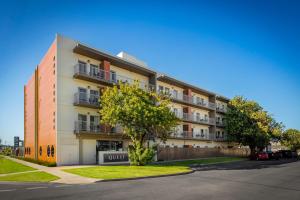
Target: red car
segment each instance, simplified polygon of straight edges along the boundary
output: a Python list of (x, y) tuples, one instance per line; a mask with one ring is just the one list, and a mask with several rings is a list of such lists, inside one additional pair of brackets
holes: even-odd
[(269, 158), (268, 153), (266, 152), (258, 152), (258, 154), (257, 152), (255, 156), (256, 160), (268, 160)]

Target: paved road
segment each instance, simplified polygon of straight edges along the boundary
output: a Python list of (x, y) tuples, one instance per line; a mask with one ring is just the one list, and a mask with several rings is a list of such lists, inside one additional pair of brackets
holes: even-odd
[(278, 199), (283, 200), (300, 200), (300, 162), (285, 163), (283, 164), (276, 161), (259, 162), (253, 161), (246, 161), (233, 164), (225, 164), (199, 168), (197, 169), (201, 170), (191, 174), (178, 176), (148, 179), (125, 181), (103, 182), (85, 185), (40, 184), (32, 184), (0, 183), (0, 199), (73, 199), (107, 199), (111, 200), (118, 199), (141, 199), (145, 200), (150, 199), (176, 199), (185, 200), (194, 199), (198, 200), (200, 199), (211, 200), (209, 199), (232, 200), (236, 199), (243, 200), (250, 200), (261, 199), (266, 200), (270, 199), (274, 200)]

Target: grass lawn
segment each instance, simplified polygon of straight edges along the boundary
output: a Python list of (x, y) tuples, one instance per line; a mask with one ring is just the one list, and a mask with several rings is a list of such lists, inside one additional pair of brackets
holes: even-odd
[(5, 174), (18, 172), (31, 171), (36, 169), (17, 163), (13, 161), (9, 160), (2, 156), (0, 156), (0, 174)]
[(209, 164), (229, 162), (235, 161), (244, 160), (244, 158), (229, 157), (215, 157), (213, 158), (201, 159), (197, 160), (177, 161), (165, 163), (143, 166), (101, 166), (81, 168), (66, 169), (62, 171), (64, 171), (82, 176), (91, 178), (106, 179), (132, 178), (148, 176), (173, 174), (192, 171), (188, 166), (195, 164)]
[(100, 166), (83, 168), (65, 169), (64, 171), (82, 176), (91, 178), (106, 179), (130, 178), (142, 177), (147, 176), (153, 176), (158, 175), (173, 174), (192, 171), (187, 167), (185, 166), (166, 166), (154, 165), (156, 166), (150, 165), (152, 166)]
[(3, 176), (0, 176), (0, 181), (12, 181), (29, 182), (47, 182), (51, 181), (56, 180), (59, 178), (55, 176), (47, 173), (46, 172), (42, 172), (36, 171), (38, 172), (31, 172), (19, 174), (15, 174)]
[(190, 160), (178, 161), (162, 163), (158, 164), (159, 165), (176, 166), (189, 166), (193, 165), (208, 164), (215, 164), (219, 163), (232, 162), (237, 161), (246, 160), (246, 158), (234, 157), (214, 157), (212, 158), (207, 158), (195, 160)]

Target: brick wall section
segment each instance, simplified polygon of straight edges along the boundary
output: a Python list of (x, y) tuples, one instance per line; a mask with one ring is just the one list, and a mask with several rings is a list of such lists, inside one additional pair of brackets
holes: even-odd
[(25, 152), (24, 156), (28, 158), (35, 158), (35, 107), (35, 73), (34, 73), (28, 82), (24, 89), (24, 132), (25, 130), (24, 137), (24, 142)]
[[(55, 92), (56, 84), (56, 65), (55, 67), (56, 60), (55, 56), (57, 51), (56, 40), (55, 40), (42, 60), (35, 71), (35, 72), (24, 88), (24, 123), (25, 157), (51, 162), (56, 162), (56, 129), (55, 125), (56, 107), (56, 90)], [(48, 146), (54, 148), (54, 155), (51, 157), (51, 150), (49, 157), (47, 154), (47, 150)], [(26, 151), (30, 148), (30, 152)]]
[[(38, 122), (39, 120), (38, 127), (38, 159), (43, 161), (54, 162), (56, 161), (56, 129), (55, 125), (56, 99), (56, 92), (55, 88), (56, 78), (56, 65), (55, 67), (56, 59), (56, 41), (54, 41), (48, 50), (48, 51), (40, 63), (38, 69)], [(48, 145), (51, 151), (52, 145), (54, 148), (54, 154), (52, 157), (51, 152), (49, 157), (47, 153)], [(40, 153), (40, 147), (42, 151)]]
[(105, 60), (103, 60), (100, 65), (100, 69), (104, 70), (105, 78), (105, 80), (110, 80), (110, 62)]

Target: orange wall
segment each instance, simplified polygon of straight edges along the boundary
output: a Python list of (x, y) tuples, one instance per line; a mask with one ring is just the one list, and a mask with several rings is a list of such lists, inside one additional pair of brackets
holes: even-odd
[[(56, 80), (55, 76), (56, 72), (55, 69), (56, 69), (55, 65), (56, 61), (56, 41), (54, 41), (38, 67), (38, 112), (38, 121), (39, 119), (38, 128), (38, 159), (50, 162), (56, 162), (56, 129), (55, 124), (56, 106), (55, 101), (56, 103), (55, 95), (56, 91), (55, 90), (56, 86), (55, 85)], [(54, 147), (54, 156), (47, 156), (47, 148), (48, 144), (51, 149), (52, 144)], [(42, 147), (42, 153), (40, 156), (40, 147)]]
[[(35, 128), (37, 128), (37, 136), (36, 140), (37, 144), (37, 159), (50, 162), (56, 162), (56, 129), (55, 125), (56, 107), (56, 84), (55, 86), (56, 78), (56, 69), (55, 65), (56, 61), (56, 53), (57, 51), (56, 40), (55, 40), (42, 60), (38, 66), (37, 70), (28, 82), (24, 90), (25, 95), (24, 100), (24, 128), (25, 148), (30, 146), (31, 154), (25, 154), (25, 157), (35, 158)], [(51, 150), (52, 145), (54, 148), (54, 156), (47, 156), (47, 147), (49, 146)], [(40, 146), (42, 148), (42, 152), (40, 155)], [(35, 97), (37, 102), (37, 106), (35, 103)], [(38, 80), (37, 82), (34, 80)]]
[(25, 125), (24, 123), (25, 129), (24, 138), (25, 142), (24, 147), (28, 149), (29, 147), (30, 149), (30, 154), (26, 152), (25, 157), (35, 158), (34, 157), (35, 151), (35, 74), (33, 74), (33, 75), (30, 79), (25, 87), (25, 91), (24, 89), (25, 94), (24, 101), (25, 99), (24, 108), (24, 119)]

